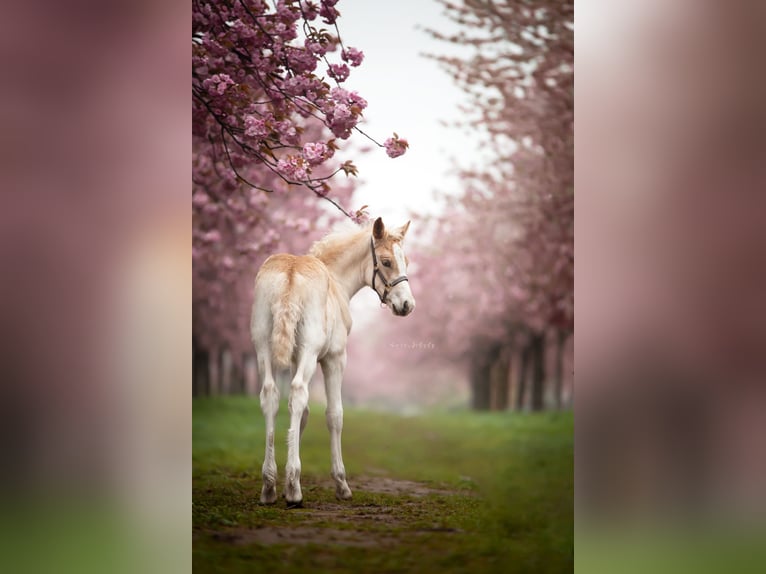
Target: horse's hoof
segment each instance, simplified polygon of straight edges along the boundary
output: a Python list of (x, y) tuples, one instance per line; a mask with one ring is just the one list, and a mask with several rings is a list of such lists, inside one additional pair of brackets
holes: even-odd
[(303, 506), (303, 499), (296, 501), (286, 501), (286, 505), (287, 509), (302, 508)]
[(260, 503), (264, 505), (270, 505), (274, 504), (277, 500), (277, 493), (275, 487), (261, 489)]
[(352, 500), (352, 493), (349, 487), (345, 486), (344, 488), (336, 488), (336, 498), (339, 500)]

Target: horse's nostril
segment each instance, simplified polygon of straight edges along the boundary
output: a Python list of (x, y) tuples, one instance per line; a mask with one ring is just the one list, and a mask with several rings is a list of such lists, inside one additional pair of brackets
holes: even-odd
[(409, 310), (409, 302), (407, 301), (406, 300), (403, 304), (403, 312), (406, 314)]

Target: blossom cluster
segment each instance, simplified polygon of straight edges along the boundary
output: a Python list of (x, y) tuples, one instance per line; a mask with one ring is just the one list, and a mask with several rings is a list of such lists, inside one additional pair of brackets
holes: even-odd
[(394, 158), (398, 157), (404, 154), (409, 146), (409, 145), (406, 139), (401, 138), (395, 133), (393, 138), (389, 138), (384, 142), (384, 146), (389, 157)]
[[(362, 65), (364, 53), (357, 48), (343, 45), (337, 31), (338, 0), (303, 1), (287, 0), (271, 4), (255, 0), (236, 0), (230, 3), (201, 0), (193, 4), (192, 86), (193, 102), (193, 136), (196, 142), (212, 142), (212, 147), (205, 146), (218, 157), (226, 157), (235, 174), (234, 184), (252, 183), (238, 171), (244, 165), (255, 164), (271, 172), (290, 185), (302, 184), (320, 195), (326, 194), (326, 181), (335, 173), (328, 164), (337, 148), (333, 139), (348, 140), (361, 120), (368, 102), (357, 93), (340, 87), (350, 78), (352, 68)], [(329, 131), (318, 139), (307, 140), (303, 134), (307, 121), (322, 123)], [(395, 138), (384, 146), (389, 156), (396, 157), (406, 151), (406, 141)], [(340, 61), (329, 60), (340, 49)]]

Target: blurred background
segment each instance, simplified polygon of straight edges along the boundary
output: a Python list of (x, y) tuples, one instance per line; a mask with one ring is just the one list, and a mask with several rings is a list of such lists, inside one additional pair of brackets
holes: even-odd
[(764, 49), (764, 5), (737, 2), (643, 1), (612, 3), (587, 0), (578, 3), (576, 112), (577, 310), (576, 492), (578, 565), (584, 571), (759, 571), (764, 565), (763, 540), (766, 498), (766, 420), (763, 416), (766, 367), (765, 242), (764, 79), (759, 62)]
[[(0, 211), (0, 323), (3, 329), (2, 556), (10, 566), (1, 569), (26, 571), (186, 571), (190, 570), (191, 380), (196, 394), (255, 392), (258, 382), (248, 370), (249, 341), (237, 321), (249, 316), (250, 281), (266, 252), (303, 250), (333, 224), (334, 211), (313, 199), (305, 221), (278, 222), (290, 198), (274, 199), (254, 256), (232, 258), (232, 271), (215, 249), (193, 255), (208, 230), (189, 219), (188, 5), (182, 2), (16, 5), (0, 19), (4, 80), (0, 93), (3, 207)], [(766, 475), (764, 247), (764, 15), (761, 3), (677, 0), (582, 0), (577, 6), (577, 292), (578, 296), (576, 434), (577, 563), (583, 572), (761, 570)], [(426, 28), (446, 36), (490, 29), (499, 42), (506, 32), (483, 19), (477, 28), (453, 22), (436, 3), (424, 2), (340, 4), (342, 31), (365, 49), (370, 65), (354, 72), (359, 91), (376, 90), (397, 105), (369, 97), (368, 127), (410, 138), (410, 151), (397, 160), (354, 152), (361, 177), (333, 190), (340, 199), (398, 223), (413, 218), (407, 246), (418, 310), (405, 320), (377, 310), (373, 293), (357, 296), (346, 390), (350, 401), (372, 401), (372, 379), (393, 387), (391, 410), (422, 404), (466, 405), (571, 404), (571, 312), (566, 294), (570, 242), (551, 239), (571, 232), (552, 214), (569, 210), (565, 170), (537, 170), (537, 162), (565, 162), (571, 147), (557, 123), (567, 121), (566, 97), (520, 97), (541, 87), (515, 82), (530, 73), (514, 47), (468, 65), (483, 47), (434, 38)], [(393, 372), (377, 355), (395, 357), (397, 378), (353, 373), (369, 358), (371, 367)], [(554, 250), (535, 257), (530, 228), (557, 223), (540, 235)], [(197, 293), (218, 301), (225, 326), (216, 327)], [(525, 352), (533, 373), (519, 394), (519, 370)], [(489, 85), (509, 74), (511, 95)], [(398, 378), (425, 369), (417, 388)], [(518, 117), (492, 108), (510, 100)], [(472, 380), (509, 382), (475, 390)], [(558, 280), (554, 286), (537, 267), (539, 261)], [(206, 201), (192, 198), (194, 220)], [(224, 231), (219, 231), (223, 251), (232, 248)], [(397, 22), (379, 38), (386, 17)]]
[[(370, 101), (360, 128), (374, 136), (395, 131), (410, 142), (408, 153), (394, 160), (354, 139), (341, 153), (354, 158), (360, 177), (336, 181), (331, 194), (351, 212), (366, 204), (371, 217), (382, 216), (389, 227), (413, 220), (405, 247), (411, 263), (408, 275), (419, 309), (404, 321), (391, 315), (371, 290), (362, 290), (352, 302), (353, 325), (344, 384), (345, 404), (411, 412), (427, 407), (469, 407), (482, 410), (538, 410), (571, 407), (573, 358), (573, 15), (570, 5), (544, 2), (536, 9), (485, 3), (400, 2), (350, 2), (341, 9), (343, 44), (363, 47), (365, 61), (345, 85)], [(256, 394), (260, 391), (249, 330), (254, 276), (265, 257), (280, 252), (303, 253), (344, 217), (331, 205), (298, 188), (266, 194), (242, 184), (217, 202), (202, 184), (194, 188), (194, 394)], [(324, 401), (322, 384), (311, 384), (313, 400)]]

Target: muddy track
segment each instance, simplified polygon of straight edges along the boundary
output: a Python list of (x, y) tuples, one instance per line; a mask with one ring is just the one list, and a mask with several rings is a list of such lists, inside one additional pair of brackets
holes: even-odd
[[(447, 535), (461, 531), (436, 525), (423, 524), (429, 514), (429, 495), (448, 496), (466, 496), (470, 493), (433, 488), (421, 483), (376, 476), (362, 476), (351, 480), (352, 488), (359, 492), (377, 493), (403, 497), (396, 507), (376, 504), (329, 502), (314, 500), (307, 496), (303, 508), (290, 509), (284, 508), (295, 520), (288, 524), (278, 524), (272, 521), (258, 528), (235, 527), (206, 533), (216, 540), (238, 546), (287, 544), (292, 545), (312, 544), (378, 548), (398, 545), (405, 532), (407, 537), (440, 533)], [(313, 488), (334, 490), (334, 482), (328, 481), (306, 482), (307, 491)], [(284, 507), (284, 500), (280, 499), (276, 507)]]

